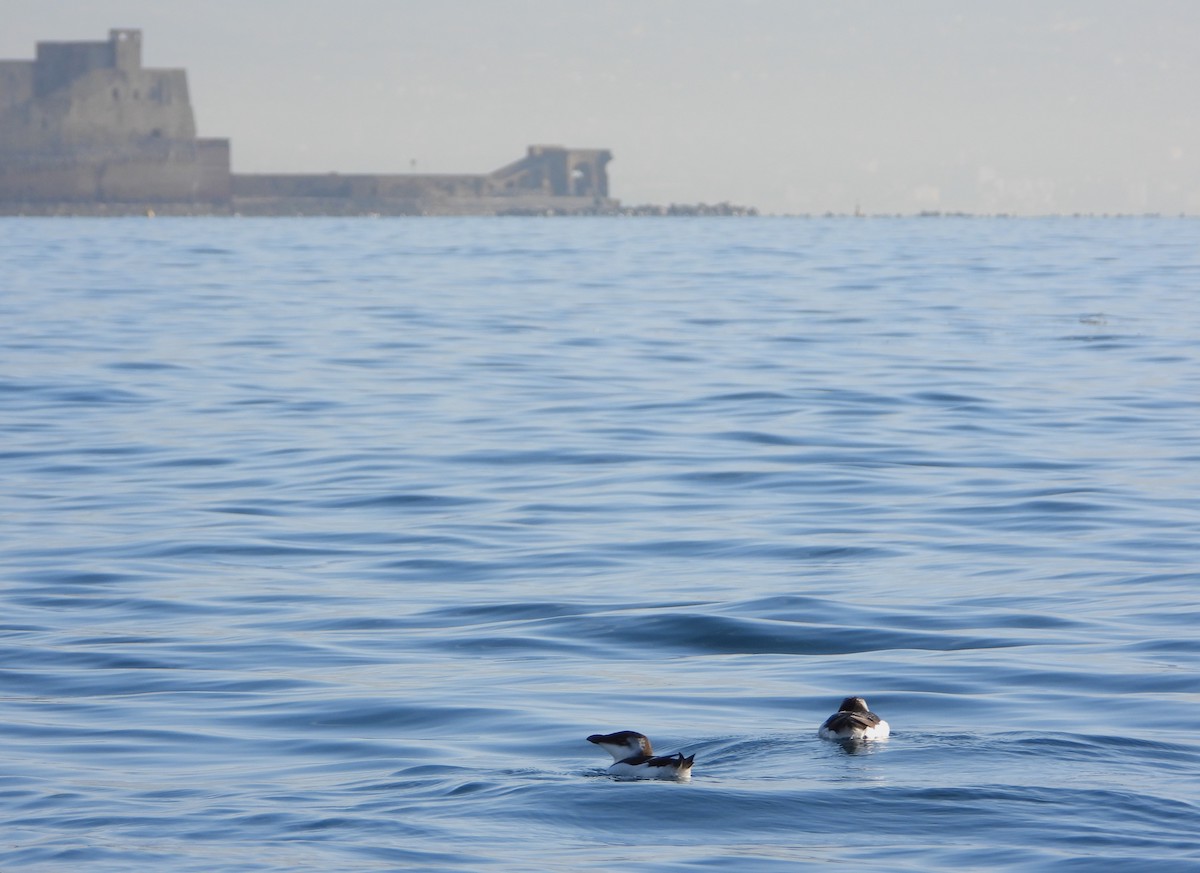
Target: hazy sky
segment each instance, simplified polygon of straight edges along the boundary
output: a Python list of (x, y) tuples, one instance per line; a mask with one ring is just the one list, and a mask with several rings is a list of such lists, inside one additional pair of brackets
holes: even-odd
[(1200, 213), (1200, 2), (1193, 0), (408, 0), (0, 0), (0, 59), (32, 58), (37, 40), (104, 40), (110, 27), (142, 28), (146, 66), (186, 67), (200, 135), (232, 138), (234, 171), (385, 172), (418, 172), (485, 172), (515, 160), (532, 143), (611, 148), (611, 193), (627, 204), (729, 201), (777, 212), (912, 212), (924, 210), (1025, 213), (1118, 212)]

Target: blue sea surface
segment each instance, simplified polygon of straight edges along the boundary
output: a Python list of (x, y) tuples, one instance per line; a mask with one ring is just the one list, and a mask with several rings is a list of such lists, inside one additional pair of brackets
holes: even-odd
[[(782, 871), (836, 866), (886, 870), (1200, 870), (1200, 222), (1184, 219), (12, 219), (0, 219), (0, 869), (115, 871)], [(661, 751), (696, 754), (690, 783), (611, 780), (589, 733), (643, 730)], [(817, 738), (816, 728), (846, 694), (860, 694), (893, 726), (890, 740), (849, 748)]]

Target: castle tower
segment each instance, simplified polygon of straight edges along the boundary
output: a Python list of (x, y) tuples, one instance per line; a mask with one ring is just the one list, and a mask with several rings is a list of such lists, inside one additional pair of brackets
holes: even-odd
[(112, 48), (113, 68), (125, 72), (134, 72), (140, 70), (142, 66), (142, 38), (141, 31), (136, 29), (111, 29), (109, 33), (109, 43)]
[(136, 29), (111, 29), (105, 41), (38, 42), (34, 61), (0, 61), (0, 201), (35, 203), (228, 203), (230, 196), (229, 141), (197, 138), (184, 69), (147, 69), (142, 66), (142, 33)]

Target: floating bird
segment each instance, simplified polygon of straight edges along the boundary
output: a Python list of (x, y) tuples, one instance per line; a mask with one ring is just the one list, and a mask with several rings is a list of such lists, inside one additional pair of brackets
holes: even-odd
[(842, 702), (837, 712), (829, 717), (821, 726), (818, 732), (822, 738), (837, 740), (870, 740), (887, 738), (891, 732), (887, 722), (874, 713), (870, 711), (864, 697), (847, 697)]
[(602, 747), (613, 756), (615, 763), (608, 768), (608, 774), (616, 776), (661, 779), (689, 779), (694, 755), (685, 756), (681, 753), (663, 756), (654, 755), (649, 739), (643, 734), (632, 731), (620, 731), (610, 734), (588, 736), (587, 741)]

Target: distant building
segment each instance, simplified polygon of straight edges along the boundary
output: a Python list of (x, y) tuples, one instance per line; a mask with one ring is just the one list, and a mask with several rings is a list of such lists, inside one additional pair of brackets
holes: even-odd
[(35, 61), (0, 61), (0, 200), (34, 203), (228, 203), (231, 193), (229, 140), (197, 138), (184, 70), (149, 70), (141, 66), (141, 33), (136, 30), (112, 30), (106, 42), (39, 42)]
[(569, 149), (557, 146), (529, 146), (526, 157), (486, 175), (351, 174), (233, 174), (233, 204), (241, 214), (413, 214), (430, 215), (481, 214), (485, 215), (612, 212), (619, 204), (609, 198), (606, 166), (612, 155), (605, 149)]
[(0, 60), (0, 213), (118, 213), (157, 209), (165, 212), (273, 214), (485, 214), (614, 211), (619, 204), (609, 198), (606, 165), (612, 158), (609, 150), (531, 146), (524, 158), (486, 175), (350, 174), (232, 174), (229, 139), (197, 138), (184, 69), (143, 69), (140, 30), (116, 29), (102, 42), (38, 42), (35, 60)]

